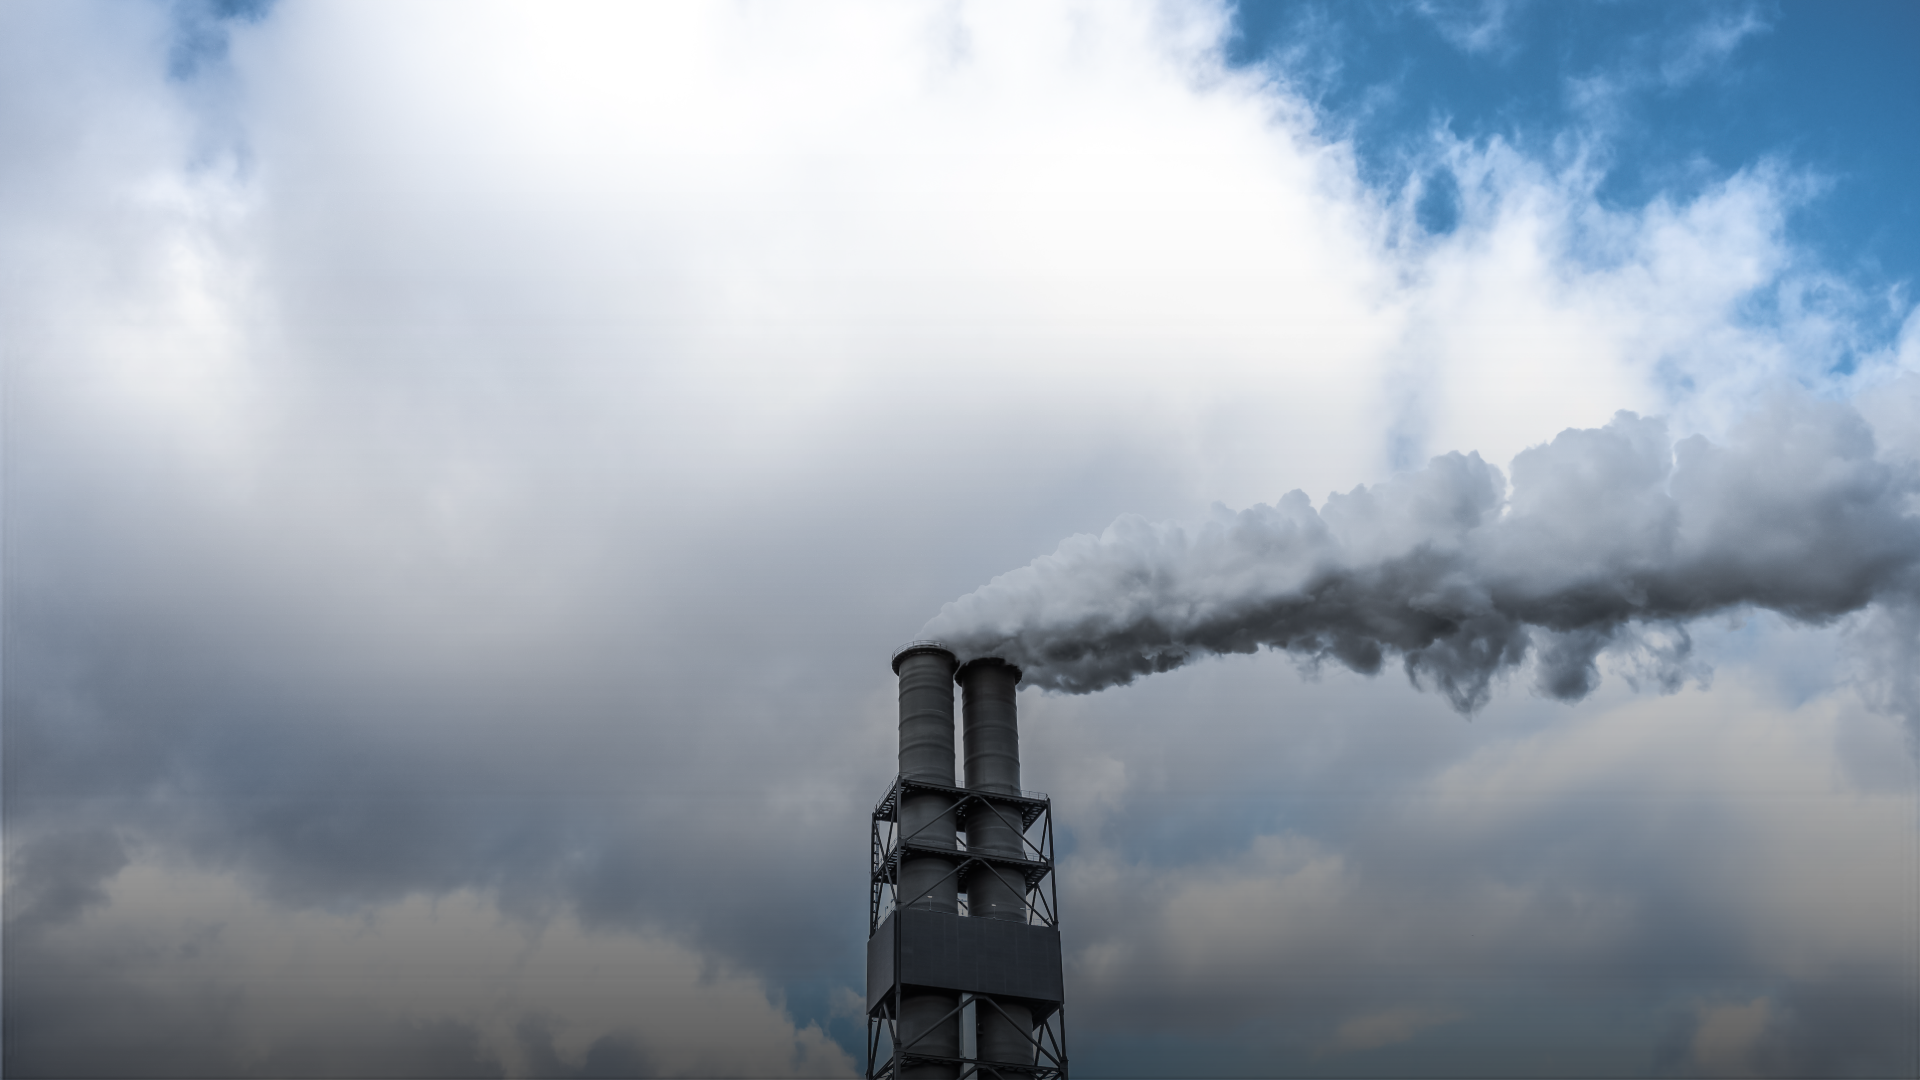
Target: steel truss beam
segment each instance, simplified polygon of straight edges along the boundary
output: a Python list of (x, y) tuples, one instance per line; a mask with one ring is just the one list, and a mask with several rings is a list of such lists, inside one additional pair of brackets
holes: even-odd
[[(1050, 798), (1042, 794), (1005, 795), (897, 778), (873, 808), (870, 842), (870, 937), (878, 933), (894, 909), (909, 908), (926, 897), (934, 885), (904, 899), (898, 894), (900, 862), (908, 852), (943, 856), (956, 864), (940, 881), (957, 877), (962, 890), (974, 875), (993, 874), (1023, 898), (1027, 925), (1058, 929), (1058, 904)], [(952, 1065), (959, 1080), (1068, 1080), (1064, 1006), (1057, 1001), (1036, 1003), (1048, 1007), (1044, 1020), (1025, 1036), (1034, 1048), (1034, 1060), (1024, 1062), (990, 1061), (973, 1056), (949, 1057), (914, 1052), (913, 1046), (900, 1044), (898, 1024), (902, 995), (899, 920), (893, 922), (892, 984), (884, 995), (872, 994), (867, 1040), (867, 1080), (899, 1080), (906, 1065), (919, 1063)], [(914, 834), (900, 835), (899, 805), (908, 791), (945, 794), (958, 831), (953, 847), (920, 843)], [(1021, 855), (969, 851), (964, 842), (964, 822), (972, 814), (992, 814), (1013, 828), (1023, 841)], [(991, 1008), (1010, 1020), (1015, 1019), (989, 994), (961, 992), (958, 1005), (929, 1027), (928, 1032), (968, 1009)]]

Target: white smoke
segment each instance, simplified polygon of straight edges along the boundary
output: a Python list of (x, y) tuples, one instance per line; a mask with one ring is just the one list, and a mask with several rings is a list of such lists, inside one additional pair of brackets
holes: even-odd
[[(1022, 665), (1031, 684), (1072, 693), (1097, 691), (1207, 655), (1277, 649), (1313, 665), (1330, 659), (1369, 675), (1397, 656), (1415, 686), (1437, 688), (1462, 713), (1486, 704), (1495, 679), (1533, 657), (1540, 691), (1574, 701), (1596, 688), (1601, 653), (1619, 653), (1634, 681), (1670, 690), (1705, 670), (1692, 656), (1687, 620), (1751, 606), (1817, 625), (1876, 604), (1881, 612), (1861, 628), (1869, 669), (1884, 674), (1911, 670), (1913, 612), (1920, 597), (1920, 518), (1911, 512), (1920, 472), (1904, 455), (1877, 452), (1875, 431), (1852, 405), (1783, 396), (1736, 425), (1722, 445), (1697, 435), (1673, 443), (1664, 422), (1621, 411), (1602, 429), (1569, 430), (1513, 459), (1511, 481), (1476, 454), (1450, 453), (1387, 482), (1330, 496), (1317, 510), (1299, 490), (1192, 530), (1127, 515), (1100, 534), (1071, 536), (1057, 550), (946, 605), (921, 633), (949, 641), (963, 657), (998, 654)], [(1908, 696), (1894, 685), (1883, 695), (1893, 708)]]

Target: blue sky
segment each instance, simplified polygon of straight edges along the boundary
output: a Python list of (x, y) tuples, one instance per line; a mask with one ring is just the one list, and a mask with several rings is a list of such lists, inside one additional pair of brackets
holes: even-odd
[(1467, 141), (1503, 138), (1544, 157), (1567, 153), (1569, 137), (1596, 141), (1599, 198), (1614, 206), (1634, 206), (1659, 196), (1681, 197), (1732, 172), (1768, 164), (1806, 173), (1821, 183), (1795, 213), (1795, 234), (1840, 274), (1871, 287), (1912, 280), (1920, 266), (1920, 211), (1914, 199), (1920, 156), (1912, 141), (1893, 137), (1920, 97), (1920, 77), (1904, 59), (1920, 27), (1920, 15), (1910, 3), (1870, 2), (1841, 4), (1374, 4), (1248, 3), (1237, 6), (1230, 56), (1241, 65), (1279, 64), (1318, 104), (1330, 129), (1350, 134), (1369, 174), (1391, 185), (1427, 153), (1436, 127)]
[[(868, 810), (896, 767), (891, 649), (930, 628), (1019, 644), (1072, 625), (1086, 672), (1162, 657), (1162, 674), (1073, 685), (1039, 665), (1021, 694), (1024, 784), (1056, 799), (1072, 1049), (1079, 1076), (1887, 1076), (1914, 1062), (1920, 610), (1920, 319), (1913, 5), (1024, 3), (732, 5), (346, 3), (0, 4), (0, 353), (5, 365), (6, 1069), (25, 1075), (850, 1075), (861, 1067)], [(1299, 524), (1335, 537), (1311, 552), (1374, 608), (1279, 639), (1260, 619), (1298, 599)], [(1127, 610), (1139, 581), (1177, 584)], [(1546, 599), (1501, 622), (1510, 593)]]

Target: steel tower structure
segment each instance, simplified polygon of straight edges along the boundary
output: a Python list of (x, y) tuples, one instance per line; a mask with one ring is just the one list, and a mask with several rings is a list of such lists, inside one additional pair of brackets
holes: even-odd
[[(978, 659), (960, 667), (953, 652), (940, 642), (915, 641), (895, 652), (891, 663), (899, 679), (899, 774), (872, 811), (870, 925), (867, 961), (868, 1080), (1067, 1080), (1062, 971), (1050, 801), (1044, 794), (1020, 790), (1016, 698), (1020, 669), (997, 658)], [(965, 784), (954, 783), (954, 683), (963, 693)]]

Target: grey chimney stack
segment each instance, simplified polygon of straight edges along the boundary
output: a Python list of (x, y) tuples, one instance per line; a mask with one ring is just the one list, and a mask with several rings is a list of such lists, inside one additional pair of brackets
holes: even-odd
[[(931, 643), (917, 643), (896, 654), (892, 665), (899, 678), (899, 778), (949, 788), (954, 786), (955, 747), (953, 685), (956, 658), (949, 650)], [(955, 800), (935, 790), (908, 790), (897, 798), (899, 834), (919, 848), (936, 848), (952, 854), (905, 849), (898, 858), (896, 895), (898, 904), (951, 914), (958, 913), (958, 865)], [(960, 1057), (960, 996), (955, 990), (914, 987), (903, 991), (898, 1020), (901, 1038), (932, 1056)], [(901, 1080), (938, 1080), (958, 1076), (956, 1071), (937, 1065), (910, 1061), (900, 1071)]]
[[(1016, 692), (1021, 670), (999, 658), (978, 658), (960, 666), (954, 653), (940, 642), (915, 641), (894, 653), (893, 668), (899, 679), (899, 775), (873, 812), (868, 961), (868, 1077), (872, 1080), (1067, 1080), (1050, 800), (1021, 790)], [(964, 787), (954, 784), (954, 682), (963, 689)]]

